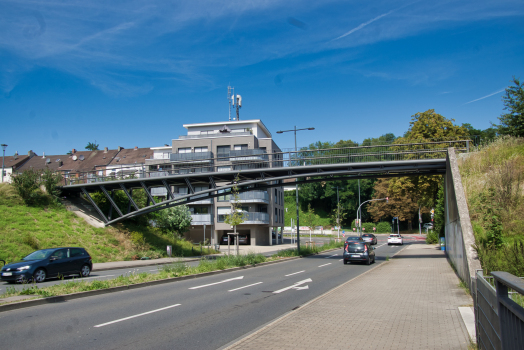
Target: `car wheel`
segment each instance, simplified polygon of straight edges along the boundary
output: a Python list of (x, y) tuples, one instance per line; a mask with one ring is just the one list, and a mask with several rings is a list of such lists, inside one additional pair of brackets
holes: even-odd
[(88, 277), (90, 274), (91, 270), (89, 266), (89, 265), (86, 264), (82, 266), (80, 273), (80, 277)]
[(368, 257), (366, 261), (366, 265), (370, 265), (371, 263), (371, 259)]
[(41, 269), (37, 269), (34, 273), (33, 276), (34, 281), (38, 283), (44, 282), (46, 278), (46, 272), (45, 270), (40, 268)]
[(345, 265), (349, 262), (345, 260), (343, 262)]

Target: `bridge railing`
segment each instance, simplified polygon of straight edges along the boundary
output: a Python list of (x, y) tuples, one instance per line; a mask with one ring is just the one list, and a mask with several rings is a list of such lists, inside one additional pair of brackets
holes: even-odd
[(198, 162), (192, 163), (174, 160), (168, 163), (160, 164), (161, 169), (151, 170), (134, 170), (134, 173), (122, 172), (112, 175), (98, 175), (99, 168), (95, 171), (71, 174), (64, 181), (64, 185), (68, 185), (111, 181), (136, 178), (160, 177), (183, 174), (210, 173), (225, 171), (236, 171), (250, 169), (255, 169), (310, 166), (319, 165), (354, 163), (411, 160), (446, 158), (448, 147), (455, 147), (455, 153), (468, 152), (471, 140), (452, 140), (448, 141), (422, 142), (418, 143), (401, 143), (338, 148), (316, 149), (278, 152), (265, 154), (251, 151), (244, 154), (234, 154), (235, 159), (230, 155), (219, 154), (213, 158), (199, 158)]

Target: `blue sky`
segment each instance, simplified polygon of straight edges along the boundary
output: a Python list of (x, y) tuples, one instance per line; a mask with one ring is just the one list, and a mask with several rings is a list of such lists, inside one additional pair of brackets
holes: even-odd
[(173, 1), (49, 1), (3, 0), (0, 4), (0, 142), (8, 144), (6, 155), (32, 150), (39, 154), (63, 154), (74, 148), (82, 151), (87, 143), (96, 141), (102, 147), (158, 147), (186, 133), (181, 124), (228, 120), (227, 87), (230, 83), (243, 98), (240, 119), (261, 119), (273, 134), (275, 141), (283, 148), (294, 147), (292, 134), (275, 134), (280, 129), (315, 127), (315, 131), (298, 133), (298, 145), (303, 146), (316, 141), (361, 140), (391, 132), (400, 136), (407, 130), (412, 114), (432, 109), (459, 124), (468, 123), (479, 129), (488, 128), (503, 111), (501, 97), (514, 76), (524, 79), (524, 4), (523, 0), (449, 1), (311, 1), (289, 0)]

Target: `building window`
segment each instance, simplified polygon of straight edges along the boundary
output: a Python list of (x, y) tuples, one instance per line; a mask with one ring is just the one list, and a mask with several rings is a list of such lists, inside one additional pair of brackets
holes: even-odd
[(224, 145), (222, 146), (217, 146), (217, 153), (219, 157), (222, 155), (229, 155), (230, 147), (229, 145), (225, 146)]
[(217, 207), (217, 222), (224, 222), (226, 215), (229, 215), (231, 212), (231, 207), (229, 206), (225, 207)]
[(225, 194), (229, 191), (223, 190), (218, 190), (218, 193), (223, 193), (223, 195), (218, 196), (218, 197), (217, 201), (221, 202), (225, 202), (229, 201), (231, 196), (230, 194)]
[(274, 189), (274, 193), (275, 193), (274, 197), (275, 199), (274, 198), (275, 203), (279, 204), (278, 203), (278, 196), (277, 189)]
[(248, 149), (248, 145), (246, 144), (240, 144), (238, 145), (234, 145), (234, 150), (246, 150)]
[(217, 169), (218, 172), (222, 172), (229, 171), (231, 170), (231, 166), (218, 166)]
[(207, 152), (208, 150), (207, 146), (203, 147), (195, 147), (194, 150), (195, 153), (200, 153)]
[(274, 221), (276, 222), (280, 222), (278, 220), (278, 210), (279, 209), (275, 208), (275, 217)]
[(178, 148), (178, 153), (191, 153), (191, 148), (189, 147), (185, 148)]
[(190, 207), (190, 210), (192, 214), (209, 214), (209, 207), (207, 206), (196, 206), (194, 207)]

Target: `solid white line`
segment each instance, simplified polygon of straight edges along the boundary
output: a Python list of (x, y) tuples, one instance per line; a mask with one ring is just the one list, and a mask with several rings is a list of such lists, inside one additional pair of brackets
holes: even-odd
[(227, 291), (230, 292), (238, 290), (252, 286), (257, 285), (262, 283), (264, 282), (259, 282), (249, 285), (234, 289), (230, 290)]
[(285, 274), (286, 277), (289, 276), (305, 272), (305, 270), (304, 270), (297, 272), (286, 275)]
[(244, 276), (240, 276), (240, 277), (233, 278), (224, 280), (222, 281), (209, 284), (194, 287), (188, 288), (191, 289), (197, 289), (206, 287), (223, 283), (235, 280), (239, 280), (244, 278)]
[(337, 260), (339, 261), (343, 261), (343, 259), (339, 259), (341, 260)]
[(158, 269), (154, 269), (156, 270), (148, 270), (151, 271), (158, 271)]
[(134, 318), (153, 313), (161, 311), (172, 308), (178, 306), (182, 305), (180, 304), (177, 304), (154, 310), (139, 314), (127, 317), (109, 322), (93, 326), (96, 328), (101, 327), (112, 324), (116, 323), (130, 319)]
[(333, 254), (335, 255), (332, 255), (324, 258), (327, 258), (325, 259), (330, 258), (334, 256), (338, 256), (338, 254)]
[(328, 264), (324, 264), (317, 267), (320, 267), (326, 266), (331, 264), (333, 263), (331, 263), (326, 263)]
[(291, 286), (287, 287), (284, 288), (273, 292), (275, 294), (277, 294), (283, 292), (287, 290), (292, 289), (299, 286), (300, 285), (308, 282), (312, 282), (311, 278), (310, 278), (297, 282)]

